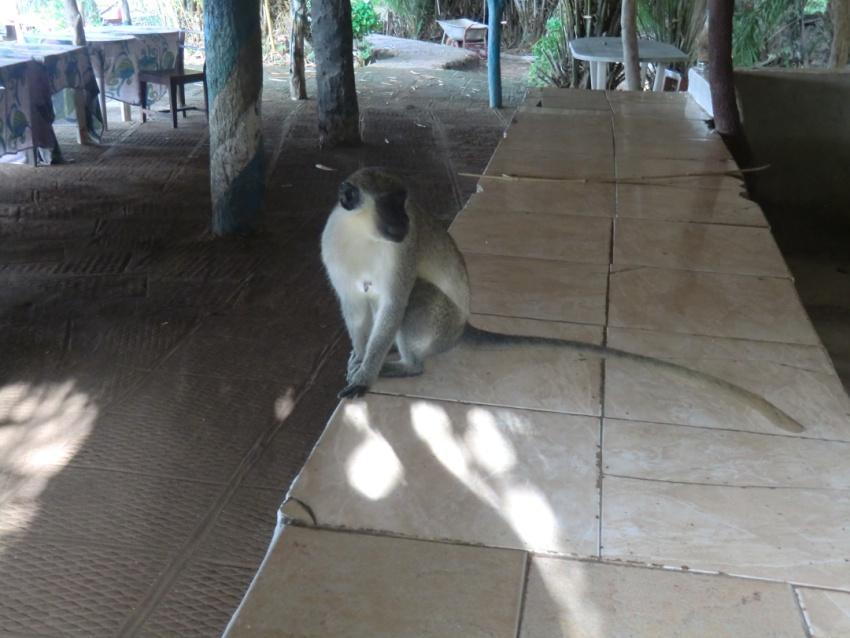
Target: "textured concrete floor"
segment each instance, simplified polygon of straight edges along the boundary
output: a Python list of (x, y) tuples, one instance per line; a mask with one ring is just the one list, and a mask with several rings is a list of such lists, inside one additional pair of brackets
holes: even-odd
[[(267, 213), (262, 231), (250, 239), (214, 239), (209, 235), (208, 138), (203, 118), (195, 113), (174, 132), (165, 118), (144, 125), (116, 123), (100, 147), (77, 147), (67, 129), (60, 131), (69, 165), (39, 168), (0, 166), (0, 606), (0, 634), (20, 636), (219, 636), (256, 570), (274, 527), (276, 507), (336, 404), (347, 347), (335, 303), (320, 266), (317, 242), (340, 179), (360, 165), (381, 163), (400, 170), (420, 199), (448, 222), (473, 190), (476, 179), (457, 177), (460, 172), (481, 173), (501, 136), (506, 118), (487, 109), (484, 72), (369, 68), (358, 73), (364, 147), (323, 153), (316, 147), (315, 102), (293, 103), (287, 98), (284, 72), (269, 68), (263, 105), (268, 171)], [(512, 76), (509, 69), (505, 102), (515, 105), (523, 89), (522, 68)]]

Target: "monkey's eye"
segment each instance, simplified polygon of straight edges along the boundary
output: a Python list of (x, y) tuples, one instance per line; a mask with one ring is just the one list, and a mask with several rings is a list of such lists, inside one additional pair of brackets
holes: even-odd
[(360, 203), (360, 190), (348, 181), (344, 181), (340, 186), (339, 191), (339, 202), (343, 208), (350, 211), (356, 208)]

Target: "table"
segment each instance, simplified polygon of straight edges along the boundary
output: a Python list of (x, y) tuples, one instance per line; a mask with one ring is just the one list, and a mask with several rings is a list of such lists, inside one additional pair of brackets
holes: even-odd
[(52, 98), (55, 117), (77, 122), (78, 128), (78, 141), (82, 143), (89, 141), (90, 135), (99, 141), (103, 128), (102, 117), (97, 97), (99, 92), (89, 54), (86, 48), (66, 45), (5, 43), (0, 42), (0, 56), (12, 59), (31, 59), (42, 64), (45, 68)]
[(49, 162), (53, 153), (59, 148), (52, 126), (54, 117), (47, 73), (43, 65), (31, 59), (6, 58), (0, 57), (0, 86), (4, 87), (0, 95), (0, 156), (18, 155), (24, 152), (31, 156), (32, 163), (37, 164), (40, 156)]
[[(571, 40), (569, 45), (573, 58), (590, 62), (591, 84), (592, 89), (604, 90), (607, 83), (608, 63), (623, 63), (624, 56), (621, 37), (588, 37)], [(665, 77), (661, 63), (666, 62), (688, 62), (688, 55), (672, 45), (651, 40), (639, 39), (638, 44), (638, 55), (642, 73), (645, 78), (647, 63), (653, 63), (657, 69), (653, 91), (662, 91)]]
[[(138, 78), (139, 71), (156, 71), (174, 69), (177, 63), (181, 37), (181, 32), (179, 28), (123, 25), (106, 27), (91, 27), (86, 30), (88, 45), (97, 78), (101, 88), (101, 108), (104, 119), (104, 127), (108, 126), (106, 115), (106, 98), (114, 99), (128, 105), (141, 105)], [(27, 41), (65, 43), (73, 41), (71, 32), (27, 33)], [(157, 87), (149, 86), (149, 103), (161, 97)]]

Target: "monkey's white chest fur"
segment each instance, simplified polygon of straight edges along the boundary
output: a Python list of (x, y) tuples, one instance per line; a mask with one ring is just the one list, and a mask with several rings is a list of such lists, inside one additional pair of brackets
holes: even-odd
[(331, 214), (322, 236), (322, 258), (332, 283), (338, 295), (345, 298), (358, 297), (377, 298), (389, 289), (390, 279), (396, 267), (397, 253), (397, 245), (375, 237), (372, 220), (368, 214), (353, 214), (337, 209)]

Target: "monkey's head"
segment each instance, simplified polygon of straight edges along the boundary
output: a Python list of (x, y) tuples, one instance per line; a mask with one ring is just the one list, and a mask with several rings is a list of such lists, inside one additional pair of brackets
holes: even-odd
[(339, 190), (339, 205), (347, 211), (356, 212), (370, 209), (374, 211), (376, 228), (379, 234), (385, 239), (396, 242), (403, 242), (409, 230), (410, 220), (406, 210), (407, 198), (407, 190), (400, 178), (381, 168), (363, 168), (354, 173), (341, 183)]

